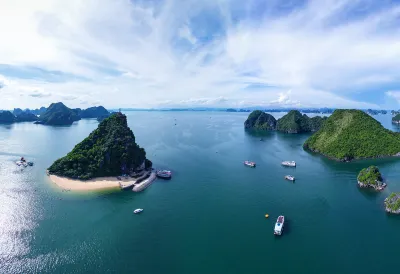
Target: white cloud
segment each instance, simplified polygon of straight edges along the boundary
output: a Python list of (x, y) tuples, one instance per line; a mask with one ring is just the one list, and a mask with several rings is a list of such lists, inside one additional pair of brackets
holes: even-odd
[[(142, 3), (125, 0), (72, 0), (68, 1), (58, 0), (1, 0), (0, 17), (0, 63), (18, 67), (37, 67), (44, 70), (57, 71), (78, 77), (66, 77), (64, 82), (53, 82), (31, 78), (7, 77), (7, 83), (0, 77), (1, 96), (7, 96), (8, 100), (1, 100), (0, 108), (27, 107), (48, 104), (52, 101), (69, 100), (72, 106), (89, 105), (98, 102), (108, 107), (157, 106), (167, 101), (171, 104), (236, 106), (255, 105), (362, 107), (360, 106), (379, 107), (378, 103), (359, 102), (349, 95), (372, 87), (384, 97), (383, 84), (395, 84), (400, 78), (400, 33), (396, 31), (400, 8), (394, 4), (353, 18), (350, 13), (375, 2), (371, 0), (337, 0), (311, 1), (291, 12), (273, 16), (269, 13), (263, 18), (254, 21), (253, 17), (242, 15), (239, 20), (234, 18), (232, 10), (239, 5), (250, 7), (253, 2), (217, 0), (193, 1), (168, 0)], [(254, 91), (248, 88), (253, 84), (264, 84), (272, 87)], [(218, 25), (215, 18), (208, 18), (210, 9), (218, 14)], [(24, 96), (18, 100), (19, 94), (39, 94), (35, 90), (47, 96)], [(177, 39), (184, 39), (190, 42), (183, 46), (177, 43)], [(276, 8), (272, 2), (267, 7), (272, 10)], [(203, 23), (190, 20), (201, 18)], [(223, 28), (217, 34), (216, 28)]]

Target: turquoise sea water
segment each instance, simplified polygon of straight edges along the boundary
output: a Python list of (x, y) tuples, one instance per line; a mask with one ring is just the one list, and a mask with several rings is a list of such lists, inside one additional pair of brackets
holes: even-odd
[[(82, 120), (69, 127), (52, 127), (22, 123), (8, 126), (0, 125), (0, 273), (377, 273), (398, 271), (398, 247), (400, 243), (400, 217), (385, 214), (382, 201), (391, 191), (400, 191), (400, 160), (392, 159), (339, 163), (303, 151), (302, 144), (309, 135), (290, 135), (271, 133), (262, 136), (244, 131), (243, 125), (248, 113), (198, 112), (127, 112), (129, 126), (134, 131), (138, 144), (145, 148), (156, 168), (167, 168), (173, 170), (173, 179), (169, 181), (157, 181), (142, 193), (122, 192), (78, 194), (59, 190), (46, 180), (45, 170), (54, 160), (64, 155), (91, 132), (99, 124), (94, 120)], [(360, 169), (371, 164), (377, 164), (388, 182), (388, 188), (381, 193), (359, 190), (356, 184), (356, 177)], [(287, 221), (283, 237), (275, 237), (272, 230), (279, 214), (285, 215)], [(14, 163), (21, 155), (35, 162), (35, 166), (21, 170)], [(281, 160), (295, 160), (299, 165), (294, 169), (280, 167)], [(375, 117), (392, 130), (390, 114)], [(242, 163), (245, 159), (257, 162), (257, 169), (246, 168)], [(298, 180), (294, 183), (283, 180), (285, 174), (294, 174)], [(140, 216), (131, 212), (138, 207), (146, 209)], [(268, 212), (270, 219), (263, 217)]]

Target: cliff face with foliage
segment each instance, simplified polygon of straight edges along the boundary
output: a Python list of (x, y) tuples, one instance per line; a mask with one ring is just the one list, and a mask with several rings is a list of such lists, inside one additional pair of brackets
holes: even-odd
[(385, 208), (386, 212), (396, 214), (400, 214), (400, 193), (392, 193), (384, 200)]
[(107, 115), (107, 117), (111, 114), (102, 106), (98, 106), (100, 107), (91, 107), (82, 111), (80, 114), (81, 118), (91, 118), (106, 117)]
[(265, 130), (275, 130), (276, 126), (276, 119), (271, 115), (259, 110), (254, 110), (256, 111), (251, 112), (248, 117), (244, 124), (244, 125), (246, 129)]
[(391, 156), (397, 155), (400, 151), (400, 134), (385, 129), (379, 122), (369, 115), (359, 110), (335, 110), (335, 112), (328, 118), (319, 131), (310, 137), (304, 144), (304, 148), (316, 152), (320, 153), (331, 158), (343, 161), (348, 161), (354, 159), (371, 158)]
[(37, 121), (38, 119), (38, 118), (35, 114), (27, 112), (23, 112), (17, 115), (16, 116), (16, 121), (19, 122), (30, 122)]
[(373, 188), (378, 189), (382, 184), (383, 179), (379, 170), (378, 167), (374, 166), (370, 166), (370, 167), (362, 169), (359, 174), (357, 178), (359, 186), (362, 187), (369, 187)]
[(36, 123), (40, 124), (49, 125), (70, 125), (74, 122), (80, 120), (80, 118), (76, 110), (73, 110), (65, 106), (63, 103), (59, 102), (60, 103), (52, 103), (42, 115), (40, 115), (39, 119)]
[(133, 133), (127, 125), (127, 120), (126, 116), (120, 113), (115, 113), (100, 123), (97, 129), (92, 132), (89, 136), (80, 143), (75, 146), (73, 150), (64, 157), (57, 160), (48, 169), (51, 174), (72, 178), (85, 180), (96, 177), (115, 176), (130, 172), (139, 166), (146, 160), (146, 165), (151, 165), (151, 162), (145, 159), (146, 154), (144, 149), (139, 147), (135, 142), (135, 137)]
[(9, 111), (2, 111), (4, 112), (0, 112), (0, 124), (10, 124), (15, 122), (16, 120), (15, 116)]
[(302, 115), (298, 110), (292, 110), (284, 116), (277, 121), (277, 130), (282, 132), (289, 133), (294, 133), (313, 132), (319, 130), (322, 125), (326, 120), (326, 117), (321, 117), (317, 116), (310, 119), (306, 114)]

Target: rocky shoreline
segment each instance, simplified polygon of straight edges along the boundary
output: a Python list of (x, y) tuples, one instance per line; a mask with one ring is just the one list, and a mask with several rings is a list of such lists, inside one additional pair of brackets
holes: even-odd
[(388, 184), (378, 181), (375, 182), (378, 184), (374, 185), (373, 185), (365, 183), (358, 181), (358, 184), (360, 188), (373, 188), (377, 191), (381, 191), (384, 190), (384, 189), (387, 185)]
[(385, 207), (385, 211), (388, 213), (396, 214), (400, 214), (400, 193), (392, 193), (391, 195), (384, 200)]

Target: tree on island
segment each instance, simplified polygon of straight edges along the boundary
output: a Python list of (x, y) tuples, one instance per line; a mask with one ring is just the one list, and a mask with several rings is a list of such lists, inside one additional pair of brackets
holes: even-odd
[(385, 211), (389, 213), (398, 214), (400, 214), (400, 193), (392, 193), (385, 199), (384, 203), (385, 205)]
[(135, 142), (135, 137), (132, 131), (127, 125), (127, 120), (126, 116), (120, 113), (114, 113), (99, 124), (98, 128), (80, 143), (75, 146), (73, 150), (64, 157), (57, 160), (50, 166), (48, 170), (50, 174), (77, 179), (85, 180), (97, 177), (116, 176), (126, 173), (127, 174), (134, 170), (145, 163), (146, 167), (151, 167), (151, 162), (146, 159), (146, 154), (144, 149), (139, 147)]
[(383, 188), (387, 185), (383, 183), (383, 179), (378, 167), (374, 166), (370, 166), (370, 167), (362, 169), (357, 177), (358, 185), (363, 188), (366, 187), (374, 188), (376, 190), (383, 190)]
[(400, 134), (384, 128), (379, 122), (369, 115), (362, 111), (358, 110), (336, 110), (325, 122), (319, 131), (314, 134), (304, 143), (303, 147), (307, 150), (319, 153), (333, 159), (344, 161), (349, 161), (355, 159), (375, 158), (379, 157), (398, 156), (400, 152)]

